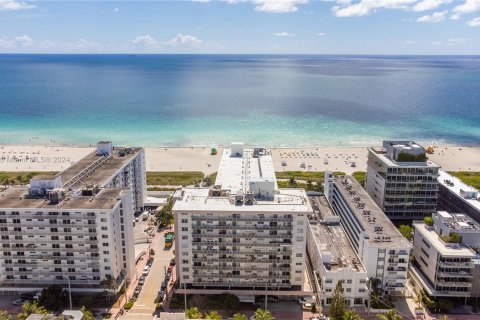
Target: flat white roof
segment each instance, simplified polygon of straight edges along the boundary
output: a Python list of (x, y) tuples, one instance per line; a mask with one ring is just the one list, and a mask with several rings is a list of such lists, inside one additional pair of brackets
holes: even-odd
[(475, 252), (471, 249), (467, 247), (462, 244), (447, 245), (442, 241), (440, 240), (439, 235), (435, 232), (433, 228), (427, 228), (426, 223), (419, 222), (415, 222), (414, 225), (415, 229), (435, 247), (438, 252), (443, 256), (450, 256), (469, 257), (473, 258), (476, 256)]
[(220, 163), (215, 184), (220, 186), (224, 189), (234, 193), (240, 190), (244, 192), (248, 191), (248, 181), (270, 180), (275, 182), (275, 189), (276, 187), (276, 180), (273, 162), (270, 152), (254, 157), (254, 149), (244, 149), (242, 156), (232, 156), (231, 149), (224, 149)]
[(308, 213), (312, 211), (308, 198), (304, 189), (279, 189), (274, 196), (274, 200), (260, 201), (256, 201), (250, 205), (243, 204), (238, 206), (235, 202), (235, 193), (227, 196), (209, 196), (209, 188), (182, 188), (183, 198), (176, 200), (173, 210), (219, 212), (268, 212), (275, 211), (284, 213), (293, 212), (301, 212)]
[(402, 162), (393, 160), (387, 156), (387, 154), (382, 151), (378, 148), (369, 148), (368, 150), (375, 155), (384, 163), (389, 167), (421, 167), (440, 168), (440, 166), (429, 160), (425, 162)]
[[(454, 193), (464, 201), (469, 204), (477, 210), (480, 211), (480, 201), (473, 199), (466, 199), (461, 195), (460, 190), (471, 192), (478, 192), (478, 190), (464, 183), (458, 178), (451, 175), (444, 171), (439, 170), (439, 174), (438, 181), (441, 185), (445, 187)], [(446, 184), (446, 181), (449, 181), (453, 183)]]

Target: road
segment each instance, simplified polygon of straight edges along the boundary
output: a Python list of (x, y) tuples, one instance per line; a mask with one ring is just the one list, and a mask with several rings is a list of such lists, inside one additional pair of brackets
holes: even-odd
[[(154, 260), (149, 274), (146, 278), (145, 283), (139, 296), (132, 309), (124, 313), (119, 319), (152, 319), (155, 309), (155, 305), (154, 301), (160, 289), (161, 284), (165, 277), (165, 271), (174, 255), (173, 254), (173, 247), (169, 250), (165, 250), (164, 232), (157, 232), (152, 240), (150, 247), (155, 250)], [(143, 259), (139, 261), (136, 267), (138, 277), (140, 277), (143, 269), (149, 257), (148, 255), (145, 255)], [(127, 293), (128, 297), (132, 297), (134, 289), (137, 285), (138, 280), (135, 280), (130, 286)]]

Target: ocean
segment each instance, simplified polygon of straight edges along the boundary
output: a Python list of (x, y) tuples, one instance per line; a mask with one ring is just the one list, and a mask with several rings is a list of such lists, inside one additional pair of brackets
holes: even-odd
[(328, 55), (25, 55), (2, 54), (0, 60), (0, 144), (54, 143), (59, 144), (93, 144), (99, 140), (112, 140), (115, 145), (168, 146), (202, 146), (225, 145), (232, 141), (239, 141), (258, 146), (356, 146), (379, 145), (383, 139), (410, 139), (428, 143), (478, 145), (480, 138), (480, 56), (350, 56)]

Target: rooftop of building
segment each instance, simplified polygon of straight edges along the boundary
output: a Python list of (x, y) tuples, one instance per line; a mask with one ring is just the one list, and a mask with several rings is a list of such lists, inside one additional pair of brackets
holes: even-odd
[(364, 188), (351, 176), (338, 176), (333, 178), (337, 185), (340, 192), (354, 214), (358, 222), (361, 226), (371, 246), (375, 246), (384, 248), (393, 247), (391, 246), (408, 248), (412, 246), (405, 237), (403, 237), (394, 225), (368, 194)]
[(438, 180), (439, 184), (440, 184), (446, 188), (451, 192), (455, 194), (467, 203), (477, 210), (480, 211), (479, 191), (471, 186), (467, 185), (458, 178), (451, 175), (444, 171), (439, 170), (439, 175)]
[(218, 211), (247, 212), (278, 212), (285, 213), (304, 212), (308, 213), (312, 211), (308, 198), (304, 189), (277, 189), (273, 200), (267, 200), (255, 199), (251, 204), (241, 203), (237, 203), (235, 198), (237, 194), (211, 195), (211, 189), (207, 188), (183, 188), (180, 193), (180, 197), (175, 203), (174, 210), (201, 211)]
[(87, 184), (102, 186), (118, 171), (142, 151), (142, 148), (117, 148), (119, 147), (113, 149), (110, 156), (98, 155), (94, 151), (75, 163), (71, 166), (63, 171), (56, 175), (61, 177), (63, 185), (75, 189)]
[(425, 238), (429, 241), (442, 256), (475, 258), (476, 256), (475, 251), (468, 247), (462, 244), (457, 243), (453, 244), (451, 243), (447, 244), (441, 240), (439, 236), (433, 228), (429, 227), (424, 223), (415, 221), (413, 224), (414, 228)]
[(272, 158), (269, 150), (261, 148), (244, 148), (243, 143), (232, 143), (231, 148), (224, 148), (215, 184), (213, 188), (183, 188), (181, 192), (176, 193), (177, 200), (174, 207), (175, 210), (190, 210), (201, 211), (205, 210), (224, 211), (259, 212), (277, 211), (282, 212), (313, 212), (304, 189), (278, 189)]
[(445, 226), (454, 231), (476, 231), (480, 233), (480, 224), (478, 223), (467, 215), (462, 213), (449, 213), (445, 211), (439, 211), (436, 213), (434, 213), (434, 217), (437, 217)]
[(123, 195), (124, 192), (128, 192), (128, 189), (118, 188), (104, 188), (95, 196), (75, 196), (71, 194), (66, 194), (64, 198), (58, 203), (53, 203), (44, 197), (34, 197), (28, 196), (28, 187), (10, 187), (0, 194), (0, 208), (5, 209), (77, 209), (81, 210), (96, 209), (113, 209), (118, 203), (118, 198)]
[[(326, 264), (326, 268), (333, 271), (344, 268), (349, 267), (359, 272), (365, 272), (364, 268), (345, 232), (343, 228), (340, 224), (328, 225), (323, 221), (310, 220), (309, 224), (312, 230), (317, 247), (322, 253), (322, 255), (331, 255), (331, 262)], [(317, 198), (320, 204), (320, 213), (321, 217), (335, 216), (327, 200), (323, 196)]]
[(270, 151), (262, 148), (246, 149), (241, 150), (236, 150), (224, 148), (215, 183), (215, 185), (221, 186), (222, 189), (228, 190), (233, 193), (241, 190), (244, 192), (248, 192), (248, 185), (250, 181), (255, 181), (264, 179), (274, 181), (276, 190), (277, 186), (273, 162)]
[(382, 147), (372, 147), (368, 149), (369, 153), (376, 155), (386, 166), (391, 167), (419, 167), (436, 168), (440, 168), (440, 166), (429, 160), (423, 161), (403, 161), (405, 162), (400, 161), (396, 161), (391, 158), (387, 155), (387, 150)]

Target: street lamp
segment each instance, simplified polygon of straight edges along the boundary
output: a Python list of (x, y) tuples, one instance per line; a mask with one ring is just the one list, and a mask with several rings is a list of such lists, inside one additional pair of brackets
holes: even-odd
[(185, 314), (187, 310), (187, 300), (186, 287), (186, 283), (182, 284), (184, 285), (184, 302)]

